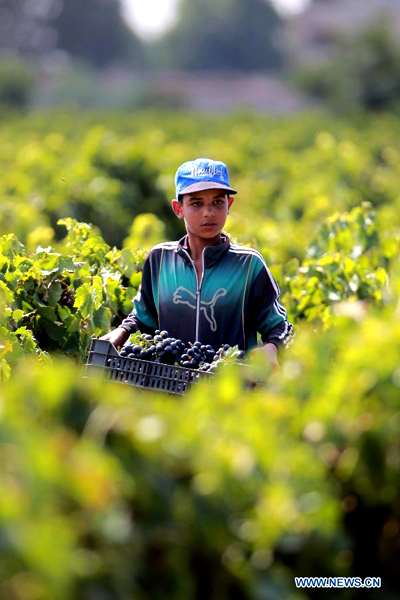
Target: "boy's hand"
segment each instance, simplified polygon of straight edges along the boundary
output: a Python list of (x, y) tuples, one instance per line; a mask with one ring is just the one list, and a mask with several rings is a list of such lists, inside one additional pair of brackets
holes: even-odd
[(274, 343), (268, 343), (263, 346), (255, 349), (251, 352), (256, 352), (258, 353), (263, 352), (268, 358), (270, 364), (273, 370), (278, 370), (280, 366), (278, 359), (278, 350)]
[(129, 334), (126, 329), (120, 327), (116, 329), (101, 337), (100, 339), (109, 341), (117, 348), (122, 346), (126, 342), (129, 337)]

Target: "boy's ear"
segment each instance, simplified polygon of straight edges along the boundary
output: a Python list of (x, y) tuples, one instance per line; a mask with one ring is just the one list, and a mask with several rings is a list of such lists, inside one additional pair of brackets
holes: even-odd
[(228, 200), (228, 213), (230, 208), (234, 200), (234, 198), (233, 197), (229, 197)]
[(173, 199), (171, 202), (172, 208), (175, 214), (178, 218), (182, 219), (184, 218), (183, 213), (183, 208), (181, 202), (180, 203), (177, 199)]

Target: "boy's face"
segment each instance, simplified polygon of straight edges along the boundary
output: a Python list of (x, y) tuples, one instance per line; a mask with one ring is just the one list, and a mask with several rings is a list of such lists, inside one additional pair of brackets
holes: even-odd
[(197, 237), (205, 239), (212, 239), (219, 235), (225, 224), (228, 213), (233, 201), (233, 197), (228, 197), (226, 191), (217, 189), (209, 189), (182, 195), (182, 201), (174, 200), (172, 202), (173, 209), (178, 218), (184, 219), (187, 232)]

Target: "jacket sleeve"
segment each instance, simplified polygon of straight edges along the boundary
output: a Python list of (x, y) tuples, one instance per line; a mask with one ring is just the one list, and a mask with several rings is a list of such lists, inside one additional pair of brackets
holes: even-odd
[(153, 295), (153, 279), (155, 275), (155, 265), (151, 263), (153, 262), (151, 252), (146, 259), (143, 268), (142, 277), (142, 281), (137, 294), (134, 299), (134, 309), (122, 322), (120, 326), (127, 330), (129, 334), (139, 330), (143, 333), (154, 333), (158, 326), (158, 314)]
[(257, 330), (261, 335), (263, 343), (272, 343), (276, 345), (278, 349), (283, 345), (287, 346), (293, 335), (293, 326), (287, 319), (287, 314), (285, 309), (279, 301), (280, 293), (278, 285), (264, 262), (262, 262), (261, 267), (253, 283), (252, 290), (252, 296), (253, 314), (256, 321)]

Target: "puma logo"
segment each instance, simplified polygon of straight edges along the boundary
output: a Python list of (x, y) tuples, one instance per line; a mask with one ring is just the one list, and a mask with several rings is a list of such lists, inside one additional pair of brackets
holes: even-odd
[[(211, 301), (207, 302), (201, 299), (200, 306), (200, 310), (202, 310), (208, 322), (210, 323), (211, 331), (215, 332), (217, 329), (217, 323), (215, 319), (214, 310), (215, 305), (218, 299), (226, 295), (227, 291), (223, 288), (219, 288), (215, 293)], [(173, 295), (173, 300), (174, 304), (186, 304), (191, 308), (196, 309), (196, 294), (180, 285), (175, 291)]]

